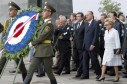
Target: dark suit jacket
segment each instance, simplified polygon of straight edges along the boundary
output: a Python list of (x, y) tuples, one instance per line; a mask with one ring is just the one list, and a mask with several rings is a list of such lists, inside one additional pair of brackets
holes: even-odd
[(89, 23), (86, 23), (85, 28), (84, 38), (83, 49), (85, 49), (89, 51), (90, 46), (93, 45), (95, 46), (94, 50), (97, 50), (98, 48), (99, 32), (99, 25), (97, 21), (93, 20), (90, 25), (91, 26), (86, 25)]
[(125, 60), (126, 59), (127, 59), (127, 29), (124, 37), (122, 48), (122, 52)]
[(123, 38), (121, 38), (122, 30), (122, 26), (121, 22), (117, 19), (116, 20), (114, 26), (115, 29), (119, 32), (120, 40)]
[(70, 30), (71, 26), (67, 25), (63, 28), (59, 28), (61, 29), (57, 31), (59, 31), (58, 36), (63, 36), (63, 39), (59, 39), (58, 42), (58, 49), (62, 51), (67, 49), (71, 47), (70, 40), (70, 35), (69, 28)]
[[(82, 22), (81, 26), (79, 27), (81, 28), (76, 29), (75, 28), (74, 41), (74, 47), (76, 47), (78, 49), (82, 49), (83, 48), (82, 45), (83, 47), (83, 42), (85, 29), (85, 22)], [(77, 22), (76, 27), (77, 28), (78, 24)]]

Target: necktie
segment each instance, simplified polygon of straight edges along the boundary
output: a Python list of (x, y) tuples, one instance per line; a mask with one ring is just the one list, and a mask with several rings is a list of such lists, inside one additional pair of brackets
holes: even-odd
[(78, 30), (80, 27), (80, 23), (78, 23), (77, 28)]

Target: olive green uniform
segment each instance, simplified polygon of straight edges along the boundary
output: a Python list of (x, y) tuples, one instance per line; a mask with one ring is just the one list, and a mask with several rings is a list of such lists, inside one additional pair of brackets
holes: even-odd
[[(56, 80), (53, 74), (52, 69), (53, 60), (52, 58), (54, 53), (53, 50), (51, 43), (52, 38), (54, 29), (52, 24), (50, 20), (45, 23), (43, 25), (41, 29), (38, 34), (38, 39), (37, 39), (31, 43), (33, 44), (32, 45), (36, 47), (36, 51), (34, 56), (30, 65), (30, 67), (27, 74), (26, 78), (24, 82), (24, 84), (30, 84), (30, 82), (32, 78), (34, 72), (41, 63), (43, 62), (44, 66), (44, 68), (50, 80), (51, 84), (57, 84), (56, 81)], [(54, 82), (56, 83), (53, 83)]]

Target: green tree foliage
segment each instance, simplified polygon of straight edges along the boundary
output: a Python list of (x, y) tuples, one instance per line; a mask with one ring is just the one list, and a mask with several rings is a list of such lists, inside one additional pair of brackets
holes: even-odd
[(113, 0), (101, 0), (100, 3), (100, 4), (103, 6), (99, 7), (98, 11), (99, 9), (99, 12), (108, 14), (110, 11), (117, 11), (115, 12), (119, 13), (121, 8), (120, 7), (121, 4), (116, 1), (116, 2), (111, 1)]

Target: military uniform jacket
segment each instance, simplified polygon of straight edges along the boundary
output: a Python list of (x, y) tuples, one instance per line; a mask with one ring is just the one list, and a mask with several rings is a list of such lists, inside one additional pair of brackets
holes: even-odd
[(10, 17), (9, 20), (8, 18), (5, 22), (4, 20), (4, 27), (2, 35), (2, 41), (6, 40), (5, 39), (5, 36), (8, 30), (8, 28), (12, 22), (13, 20), (12, 21)]
[(38, 57), (52, 57), (54, 55), (53, 50), (51, 43), (43, 43), (43, 41), (48, 40), (52, 40), (53, 36), (53, 32), (54, 30), (53, 25), (50, 20), (48, 21), (43, 24), (41, 29), (38, 34), (38, 38), (32, 42), (32, 45), (35, 46), (36, 50), (35, 55), (33, 56)]

